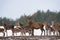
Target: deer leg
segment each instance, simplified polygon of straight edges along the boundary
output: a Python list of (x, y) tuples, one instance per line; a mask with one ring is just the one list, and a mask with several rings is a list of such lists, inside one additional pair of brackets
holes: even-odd
[(31, 36), (31, 30), (29, 33), (29, 36)]
[(14, 30), (12, 30), (12, 36), (14, 36)]
[(30, 37), (30, 31), (28, 31), (29, 35)]
[(32, 29), (31, 31), (31, 37), (32, 35)]
[(60, 30), (58, 31), (59, 33), (59, 37), (60, 35)]
[(27, 36), (26, 35), (24, 30), (23, 36)]
[[(7, 35), (8, 37), (7, 31), (8, 30), (4, 29), (4, 33), (6, 32), (6, 37)], [(4, 34), (4, 35), (5, 35), (5, 34)]]
[(34, 29), (32, 29), (32, 36), (34, 36)]
[(7, 29), (6, 31), (6, 36), (8, 36)]
[(3, 38), (5, 36), (5, 32), (3, 30)]
[(30, 30), (28, 33), (29, 33), (29, 37), (31, 33), (30, 34)]
[(12, 31), (12, 35), (13, 37), (13, 33)]
[(44, 30), (44, 36), (45, 34), (45, 30), (43, 29), (41, 29), (41, 37), (43, 33)]
[(45, 29), (44, 31), (44, 37), (45, 35)]
[(21, 35), (22, 37), (22, 32)]
[(15, 33), (16, 35), (17, 37), (17, 32)]
[(41, 35), (42, 37), (43, 30), (41, 28)]
[(5, 34), (3, 36), (7, 36), (5, 35), (6, 31), (7, 31), (5, 28), (3, 33)]
[(43, 32), (41, 29), (41, 35), (42, 37), (42, 32)]
[(53, 35), (55, 35), (55, 31), (53, 31)]
[(30, 36), (30, 32), (31, 31), (26, 32), (29, 34), (28, 36)]
[(21, 32), (21, 36), (23, 36), (23, 32)]
[(29, 31), (29, 36), (31, 36), (32, 32), (33, 31)]
[(51, 35), (51, 31), (49, 29), (49, 35)]
[(48, 30), (46, 30), (46, 33), (48, 37)]
[(22, 32), (21, 35), (22, 36), (23, 36)]
[(60, 37), (60, 33), (59, 31), (59, 35)]
[(58, 31), (56, 31), (57, 37), (58, 35)]
[(58, 35), (59, 37), (59, 33), (58, 31)]

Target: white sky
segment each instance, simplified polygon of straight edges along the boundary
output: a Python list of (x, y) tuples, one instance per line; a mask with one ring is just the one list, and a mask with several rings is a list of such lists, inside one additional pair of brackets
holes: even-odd
[(33, 14), (38, 10), (44, 10), (45, 11), (49, 9), (52, 11), (60, 11), (60, 0), (0, 0), (0, 17), (5, 17), (14, 19), (18, 18), (23, 15), (24, 15), (24, 13), (27, 15), (32, 15)]

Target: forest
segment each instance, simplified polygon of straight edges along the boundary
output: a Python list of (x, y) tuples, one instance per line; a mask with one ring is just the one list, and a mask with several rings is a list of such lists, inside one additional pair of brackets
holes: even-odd
[(31, 18), (33, 21), (38, 22), (42, 22), (46, 21), (51, 22), (52, 21), (56, 21), (60, 23), (60, 11), (56, 12), (58, 11), (53, 11), (47, 10), (46, 12), (42, 10), (43, 11), (39, 10), (36, 12), (32, 15), (25, 16), (27, 15), (22, 16), (19, 18), (15, 20), (5, 17), (1, 18), (3, 17), (0, 17), (0, 26), (2, 26), (2, 21), (6, 22), (7, 24), (11, 24), (16, 25), (16, 21), (19, 20), (19, 22), (23, 24), (24, 25), (26, 25), (28, 20), (27, 18)]

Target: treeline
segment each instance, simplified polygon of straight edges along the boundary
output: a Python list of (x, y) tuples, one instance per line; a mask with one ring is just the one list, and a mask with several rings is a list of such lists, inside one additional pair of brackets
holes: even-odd
[(4, 25), (2, 23), (3, 20), (6, 24), (11, 24), (15, 25), (15, 21), (12, 19), (11, 19), (4, 17), (5, 18), (0, 17), (0, 26)]
[(31, 15), (27, 16), (26, 15), (22, 16), (16, 20), (15, 21), (11, 19), (5, 18), (7, 17), (3, 18), (0, 17), (0, 25), (2, 25), (1, 21), (2, 22), (3, 19), (6, 23), (10, 24), (8, 23), (11, 23), (15, 25), (15, 24), (18, 19), (20, 23), (21, 22), (23, 25), (27, 24), (28, 19), (26, 18), (30, 18), (34, 21), (39, 22), (49, 21), (47, 22), (55, 21), (60, 22), (60, 10), (59, 12), (55, 12), (48, 10), (46, 12), (38, 10), (37, 12), (30, 16)]

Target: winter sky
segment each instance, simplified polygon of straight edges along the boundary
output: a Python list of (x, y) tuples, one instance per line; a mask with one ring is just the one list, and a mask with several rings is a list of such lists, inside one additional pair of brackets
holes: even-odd
[(9, 18), (16, 19), (20, 17), (25, 14), (28, 15), (32, 15), (33, 14), (38, 10), (44, 10), (45, 11), (49, 9), (49, 10), (54, 11), (60, 11), (60, 0), (0, 0), (0, 17), (5, 17)]

